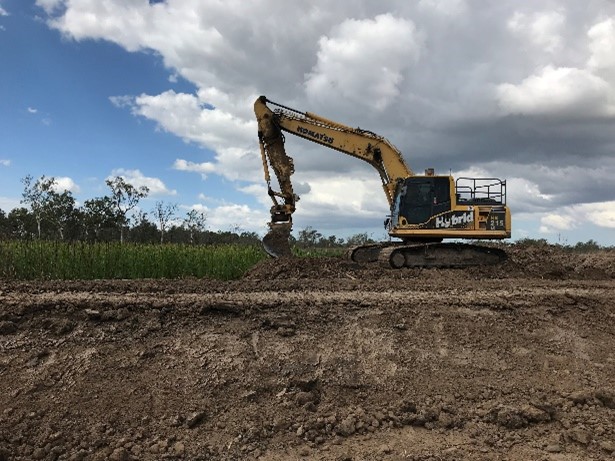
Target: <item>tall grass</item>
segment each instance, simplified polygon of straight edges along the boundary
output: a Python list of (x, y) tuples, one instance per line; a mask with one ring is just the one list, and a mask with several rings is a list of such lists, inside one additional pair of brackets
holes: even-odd
[(26, 242), (16, 241), (0, 242), (0, 278), (29, 280), (34, 279), (112, 279), (206, 277), (224, 280), (240, 278), (249, 268), (267, 256), (259, 246), (235, 245), (197, 246), (178, 244), (156, 245), (149, 244), (89, 243), (65, 243), (41, 241)]

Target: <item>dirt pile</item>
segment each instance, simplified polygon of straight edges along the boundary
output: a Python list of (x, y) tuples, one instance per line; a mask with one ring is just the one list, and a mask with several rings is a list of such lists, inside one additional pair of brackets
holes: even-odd
[(374, 270), (336, 259), (265, 261), (239, 281), (177, 280), (62, 282), (0, 282), (0, 460), (148, 460), (171, 459), (204, 460), (476, 460), (525, 459), (558, 460), (613, 459), (615, 452), (615, 287), (612, 252), (580, 254), (517, 248), (505, 266), (467, 270)]
[[(467, 268), (463, 271), (464, 275), (468, 274), (476, 277), (504, 279), (525, 277), (555, 279), (587, 279), (606, 280), (615, 278), (615, 249), (606, 249), (598, 251), (582, 252), (569, 248), (550, 245), (517, 245), (502, 246), (508, 256), (507, 261), (502, 265)], [(423, 273), (430, 277), (443, 273), (447, 277), (453, 277), (461, 272), (455, 269), (409, 269), (394, 271), (375, 264), (357, 264), (343, 258), (316, 258), (310, 259), (282, 258), (277, 260), (271, 259), (265, 260), (250, 270), (245, 276), (245, 280), (312, 279), (322, 278), (333, 279), (410, 279), (418, 277)]]
[(548, 245), (519, 245), (509, 245), (506, 249), (510, 259), (507, 265), (501, 268), (501, 275), (542, 277), (557, 279), (615, 279), (615, 249), (606, 249), (598, 251), (581, 252), (570, 248)]

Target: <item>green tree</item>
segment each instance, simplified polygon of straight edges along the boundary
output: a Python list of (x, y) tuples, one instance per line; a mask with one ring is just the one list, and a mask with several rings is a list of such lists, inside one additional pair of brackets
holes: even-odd
[(139, 210), (134, 217), (135, 225), (131, 228), (129, 233), (131, 241), (141, 243), (154, 243), (158, 241), (160, 233), (154, 223), (148, 220), (148, 213)]
[(376, 242), (366, 233), (357, 233), (359, 234), (355, 234), (348, 238), (346, 244), (351, 247), (354, 246), (362, 245)]
[(54, 177), (49, 177), (43, 176), (35, 181), (31, 175), (28, 175), (21, 180), (24, 186), (21, 203), (25, 204), (30, 207), (33, 216), (36, 221), (38, 239), (42, 238), (42, 225), (44, 221), (53, 226), (62, 240), (64, 239), (66, 229), (70, 222), (74, 218), (75, 204), (75, 200), (70, 191), (66, 190), (59, 192), (57, 189), (57, 182)]
[(307, 227), (299, 231), (297, 242), (298, 245), (304, 247), (311, 247), (316, 246), (316, 243), (322, 238), (322, 234), (308, 225)]
[(10, 211), (7, 217), (7, 223), (9, 235), (13, 238), (18, 239), (31, 239), (36, 235), (37, 229), (37, 222), (33, 214), (26, 208), (22, 207), (18, 208), (15, 208)]
[(578, 251), (583, 252), (595, 252), (600, 250), (601, 248), (599, 244), (598, 244), (595, 240), (591, 239), (585, 242), (577, 242), (573, 248)]
[(55, 178), (47, 178), (44, 176), (35, 181), (31, 175), (28, 175), (20, 181), (24, 184), (24, 190), (22, 196), (21, 203), (29, 206), (31, 212), (36, 222), (37, 228), (37, 235), (40, 240), (42, 233), (42, 224), (44, 217), (44, 210), (46, 201), (48, 200), (47, 193), (51, 188), (55, 182)]
[(330, 235), (332, 236), (325, 237), (323, 236), (318, 243), (318, 246), (325, 247), (329, 248), (340, 247), (344, 245), (344, 239), (342, 238), (338, 238), (334, 235)]
[(166, 204), (162, 201), (157, 201), (154, 208), (151, 213), (154, 217), (158, 223), (159, 228), (160, 232), (160, 243), (162, 244), (164, 241), (164, 236), (170, 222), (174, 217), (178, 207), (178, 205), (173, 203), (168, 203)]
[(240, 234), (240, 243), (248, 245), (258, 245), (261, 243), (261, 239), (257, 233), (255, 232), (254, 232), (245, 231)]
[(147, 197), (149, 192), (149, 188), (145, 186), (136, 187), (125, 181), (123, 177), (118, 176), (105, 181), (107, 185), (111, 190), (111, 200), (120, 228), (120, 242), (124, 243), (124, 231), (129, 222), (128, 213), (136, 207), (141, 199)]
[(5, 212), (1, 209), (0, 210), (0, 239), (2, 239), (7, 238), (9, 233), (8, 228), (8, 219)]
[(110, 197), (104, 196), (84, 201), (83, 209), (83, 216), (86, 239), (96, 241), (105, 240), (102, 234), (105, 229), (115, 229), (119, 226), (113, 203)]
[(58, 233), (60, 240), (64, 240), (65, 236), (66, 230), (76, 218), (75, 200), (70, 191), (65, 190), (60, 193), (52, 187), (56, 184), (54, 179), (50, 186), (45, 186), (46, 199), (43, 208), (43, 215), (45, 219), (53, 225)]
[(189, 231), (190, 241), (191, 245), (195, 243), (195, 236), (197, 233), (201, 233), (205, 230), (207, 217), (205, 212), (192, 209), (187, 213), (186, 217), (183, 221), (183, 227)]

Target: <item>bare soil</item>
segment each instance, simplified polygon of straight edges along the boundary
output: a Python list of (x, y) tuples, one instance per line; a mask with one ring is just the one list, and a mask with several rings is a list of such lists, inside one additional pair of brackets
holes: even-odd
[(615, 451), (615, 255), (613, 251), (579, 254), (554, 247), (511, 247), (509, 261), (498, 267), (461, 270), (393, 270), (365, 267), (335, 259), (265, 261), (236, 282), (221, 282), (209, 280), (67, 281), (24, 282), (0, 281), (0, 460), (147, 460), (170, 459), (207, 460), (559, 460), (613, 459)]

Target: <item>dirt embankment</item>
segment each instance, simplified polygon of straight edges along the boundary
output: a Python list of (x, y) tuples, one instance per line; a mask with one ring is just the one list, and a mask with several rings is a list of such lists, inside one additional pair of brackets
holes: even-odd
[(508, 262), (500, 267), (463, 270), (391, 270), (368, 268), (336, 259), (265, 261), (239, 281), (182, 280), (176, 281), (0, 282), (0, 460), (146, 460), (169, 459), (210, 460), (260, 459), (365, 460), (566, 460), (613, 459), (615, 447), (615, 260), (613, 252), (573, 253), (551, 247), (514, 249)]

